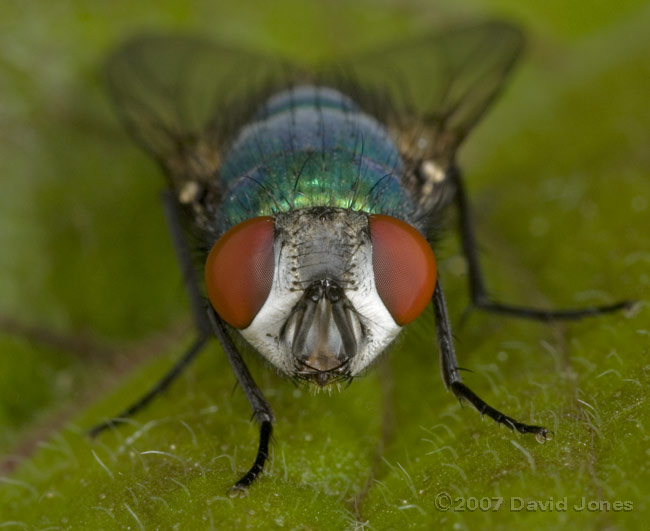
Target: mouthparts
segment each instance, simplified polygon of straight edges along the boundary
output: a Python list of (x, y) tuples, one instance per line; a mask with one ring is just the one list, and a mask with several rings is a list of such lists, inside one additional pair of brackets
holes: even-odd
[(363, 338), (364, 330), (354, 309), (341, 287), (334, 280), (324, 279), (310, 283), (282, 329), (282, 336), (289, 345), (295, 360), (295, 370), (294, 374), (297, 378), (312, 382), (321, 387), (350, 378), (350, 361), (356, 355)]

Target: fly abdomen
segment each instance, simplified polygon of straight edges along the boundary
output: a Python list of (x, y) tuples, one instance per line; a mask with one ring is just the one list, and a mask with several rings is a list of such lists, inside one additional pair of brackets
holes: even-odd
[(222, 208), (218, 215), (219, 233), (252, 216), (271, 215), (296, 209), (323, 206), (361, 210), (371, 213), (385, 213), (409, 220), (414, 210), (410, 197), (401, 185), (403, 163), (398, 149), (385, 128), (373, 118), (360, 110), (348, 97), (333, 89), (313, 86), (299, 86), (279, 93), (269, 99), (258, 111), (253, 122), (242, 129), (225, 158), (221, 170), (220, 178), (224, 191)]

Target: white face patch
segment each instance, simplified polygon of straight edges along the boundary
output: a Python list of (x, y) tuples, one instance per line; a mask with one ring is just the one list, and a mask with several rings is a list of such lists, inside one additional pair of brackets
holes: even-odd
[(358, 286), (356, 290), (350, 290), (346, 295), (358, 313), (365, 330), (363, 346), (359, 350), (351, 362), (351, 375), (357, 375), (378, 358), (378, 357), (400, 332), (401, 328), (394, 320), (386, 308), (376, 289), (372, 260), (372, 248), (370, 242), (364, 245), (360, 245), (355, 255), (357, 264)]
[[(263, 356), (283, 373), (291, 375), (296, 371), (296, 355), (292, 350), (290, 342), (282, 334), (283, 329), (310, 283), (322, 280), (332, 280), (343, 288), (343, 292), (360, 326), (353, 326), (356, 343), (356, 352), (345, 352), (350, 359), (347, 371), (350, 376), (357, 376), (380, 355), (401, 330), (384, 305), (376, 289), (372, 260), (372, 247), (368, 233), (367, 214), (340, 210), (333, 219), (325, 221), (317, 217), (294, 214), (298, 219), (276, 220), (275, 265), (272, 287), (267, 300), (248, 327), (240, 331), (243, 337), (260, 352)], [(359, 233), (349, 231), (350, 225), (359, 228)], [(338, 249), (350, 249), (345, 253), (336, 254)], [(345, 228), (345, 232), (337, 232), (342, 224)], [(323, 234), (329, 235), (329, 245), (325, 240)], [(351, 241), (343, 241), (348, 235)], [(324, 278), (330, 273), (333, 278)]]
[(266, 301), (249, 326), (239, 332), (252, 345), (270, 362), (281, 371), (286, 374), (291, 374), (295, 368), (291, 353), (286, 352), (286, 346), (282, 345), (280, 333), (291, 312), (300, 299), (302, 294), (292, 283), (294, 275), (291, 269), (292, 265), (284, 252), (282, 242), (276, 241), (275, 246), (275, 267), (271, 290)]

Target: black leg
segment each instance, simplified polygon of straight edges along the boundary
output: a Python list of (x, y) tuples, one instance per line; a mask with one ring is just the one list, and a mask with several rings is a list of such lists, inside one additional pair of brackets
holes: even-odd
[(162, 379), (157, 382), (148, 392), (131, 405), (125, 409), (114, 418), (110, 419), (98, 424), (89, 430), (88, 433), (91, 437), (95, 437), (107, 429), (123, 423), (129, 418), (147, 406), (154, 398), (165, 390), (175, 380), (200, 352), (209, 338), (205, 336), (198, 337), (188, 350), (165, 375)]
[(161, 195), (169, 232), (185, 285), (191, 307), (193, 319), (196, 327), (200, 334), (206, 336), (211, 334), (210, 325), (206, 318), (206, 302), (201, 290), (200, 285), (185, 234), (182, 224), (177, 200), (172, 190), (165, 190)]
[(121, 423), (141, 410), (174, 381), (200, 352), (210, 336), (210, 328), (205, 316), (205, 304), (199, 286), (189, 249), (181, 223), (177, 201), (172, 191), (166, 190), (161, 195), (170, 235), (191, 304), (195, 325), (199, 333), (199, 337), (194, 342), (188, 350), (176, 363), (161, 380), (154, 385), (148, 392), (114, 418), (98, 424), (89, 430), (89, 435), (95, 437), (107, 429)]
[(491, 301), (487, 293), (478, 255), (478, 251), (470, 209), (462, 177), (458, 169), (454, 169), (452, 174), (456, 189), (456, 200), (459, 213), (459, 224), (463, 249), (468, 265), (471, 301), (473, 306), (486, 311), (523, 318), (527, 318), (545, 321), (578, 319), (629, 308), (633, 306), (633, 301), (621, 301), (613, 304), (591, 307), (557, 310), (547, 310), (500, 303)]
[(442, 374), (443, 380), (447, 388), (452, 391), (457, 398), (462, 401), (464, 399), (471, 403), (482, 415), (486, 414), (495, 421), (523, 433), (534, 433), (538, 441), (543, 442), (550, 436), (548, 430), (539, 426), (524, 424), (502, 413), (490, 406), (479, 397), (461, 381), (454, 348), (450, 322), (447, 311), (446, 303), (439, 281), (434, 292), (433, 302), (438, 340), (439, 344)]
[(111, 426), (124, 421), (147, 405), (151, 400), (171, 384), (204, 347), (212, 332), (217, 336), (227, 356), (239, 383), (244, 391), (253, 411), (254, 418), (260, 425), (260, 440), (255, 462), (251, 468), (230, 490), (231, 495), (242, 495), (260, 474), (269, 455), (269, 446), (274, 418), (271, 408), (254, 381), (230, 337), (222, 320), (210, 306), (208, 310), (208, 315), (206, 320), (204, 299), (202, 295), (181, 222), (177, 200), (171, 191), (166, 191), (161, 195), (172, 241), (188, 293), (195, 323), (200, 335), (192, 346), (165, 376), (149, 391), (135, 403), (126, 409), (116, 418), (97, 425), (88, 432), (94, 437)]
[(163, 193), (162, 198), (171, 235), (189, 295), (195, 322), (202, 335), (213, 333), (217, 336), (228, 358), (236, 377), (246, 396), (253, 411), (254, 418), (260, 425), (260, 440), (255, 462), (248, 472), (230, 489), (230, 495), (242, 495), (246, 493), (246, 489), (252, 484), (262, 471), (269, 454), (269, 444), (272, 433), (272, 425), (274, 418), (271, 407), (254, 381), (244, 362), (231, 339), (221, 318), (209, 306), (206, 318), (204, 298), (200, 290), (195, 268), (192, 262), (181, 223), (177, 201), (171, 190)]
[(260, 425), (260, 439), (255, 461), (249, 471), (237, 481), (230, 491), (231, 496), (244, 495), (248, 487), (252, 484), (262, 471), (269, 454), (268, 450), (270, 438), (272, 434), (272, 425), (274, 417), (271, 407), (254, 381), (248, 369), (231, 339), (222, 320), (211, 307), (207, 312), (213, 331), (218, 338), (226, 354), (237, 379), (245, 394), (253, 411), (253, 416)]

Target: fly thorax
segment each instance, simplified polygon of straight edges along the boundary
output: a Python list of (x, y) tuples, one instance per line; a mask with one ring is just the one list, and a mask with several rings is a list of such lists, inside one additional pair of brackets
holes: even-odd
[(367, 213), (343, 209), (318, 207), (277, 214), (275, 218), (274, 248), (275, 266), (272, 285), (268, 298), (249, 326), (241, 331), (242, 335), (279, 369), (286, 373), (322, 386), (356, 376), (380, 354), (401, 329), (384, 305), (376, 289), (368, 217)]

